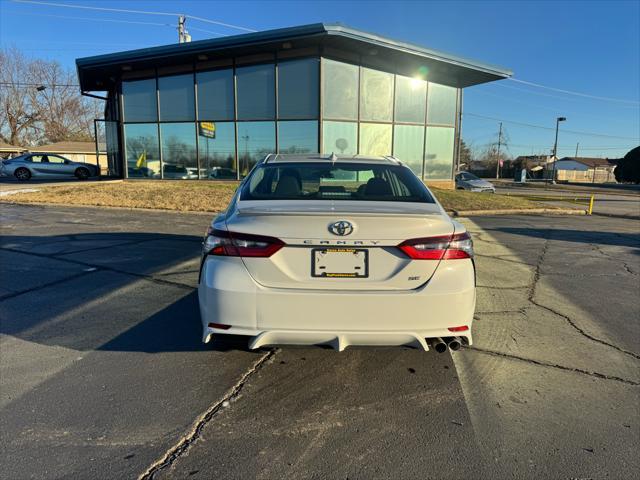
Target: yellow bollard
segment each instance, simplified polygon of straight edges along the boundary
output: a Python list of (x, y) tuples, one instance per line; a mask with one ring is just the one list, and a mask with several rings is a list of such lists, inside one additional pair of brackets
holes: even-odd
[(587, 212), (588, 215), (592, 215), (593, 208), (595, 196), (593, 194), (590, 196), (589, 205)]

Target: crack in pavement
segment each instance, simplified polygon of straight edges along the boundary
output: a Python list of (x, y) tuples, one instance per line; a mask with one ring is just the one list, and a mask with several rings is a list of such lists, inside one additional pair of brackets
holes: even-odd
[(147, 470), (138, 477), (138, 480), (152, 480), (158, 472), (170, 466), (188, 450), (200, 437), (204, 427), (211, 421), (224, 406), (238, 397), (248, 380), (266, 364), (278, 353), (279, 349), (273, 349), (261, 356), (228, 392), (224, 397), (215, 403), (197, 419), (190, 432), (179, 440), (177, 444), (170, 448), (163, 457), (150, 466)]
[(558, 369), (565, 371), (577, 373), (601, 379), (615, 381), (634, 386), (640, 386), (640, 382), (637, 382), (617, 376), (607, 375), (597, 372), (550, 363), (528, 358), (496, 351), (473, 346), (462, 346), (466, 350), (470, 350), (494, 356), (525, 362), (533, 365)]
[(0, 247), (0, 250), (20, 254), (29, 255), (41, 258), (44, 258), (61, 262), (65, 262), (85, 267), (93, 268), (99, 270), (131, 276), (159, 284), (172, 286), (188, 290), (194, 290), (193, 286), (186, 284), (162, 279), (152, 275), (130, 272), (103, 265), (96, 265), (76, 260), (57, 258), (56, 256), (31, 252), (26, 252), (10, 248)]
[(633, 271), (628, 264), (619, 258), (603, 251), (600, 245), (594, 244), (590, 244), (593, 250), (605, 257), (615, 260), (622, 263), (624, 269), (630, 274), (634, 276), (640, 275), (639, 273)]
[(544, 245), (536, 263), (533, 280), (530, 287), (528, 297), (528, 301), (532, 304), (562, 318), (578, 332), (585, 337), (594, 342), (607, 346), (632, 357), (640, 360), (640, 355), (598, 338), (588, 333), (574, 322), (569, 316), (557, 311), (552, 308), (538, 302), (534, 298), (536, 291), (537, 285), (542, 275), (541, 271), (541, 267), (548, 250), (550, 243), (550, 236), (546, 236)]

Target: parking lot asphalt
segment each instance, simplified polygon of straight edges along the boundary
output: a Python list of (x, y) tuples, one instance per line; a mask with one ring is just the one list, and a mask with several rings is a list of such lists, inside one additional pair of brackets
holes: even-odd
[(341, 353), (317, 348), (287, 347), (248, 352), (240, 339), (201, 345), (196, 290), (200, 239), (210, 219), (205, 215), (83, 208), (3, 205), (0, 217), (2, 236), (0, 244), (0, 478), (45, 478), (631, 478), (639, 471), (640, 413), (640, 222), (632, 219), (594, 217), (502, 216), (463, 220), (474, 236), (478, 274), (478, 299), (473, 346), (457, 352), (441, 354), (398, 348), (351, 348)]

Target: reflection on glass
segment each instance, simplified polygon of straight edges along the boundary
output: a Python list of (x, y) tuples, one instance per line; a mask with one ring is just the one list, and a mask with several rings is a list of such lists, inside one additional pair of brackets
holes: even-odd
[(124, 120), (128, 122), (140, 122), (157, 121), (157, 110), (156, 83), (156, 79), (145, 79), (147, 80), (125, 81), (122, 82), (122, 87), (124, 107)]
[(395, 125), (394, 130), (394, 137), (393, 146), (394, 150), (393, 155), (411, 168), (414, 173), (420, 177), (422, 176), (423, 153), (424, 143), (424, 132), (425, 128), (423, 126), (407, 125)]
[(379, 156), (390, 155), (391, 153), (392, 137), (392, 125), (381, 124), (360, 123), (360, 138), (359, 153), (362, 155)]
[(195, 123), (175, 123), (173, 124), (160, 124), (163, 168), (163, 178), (168, 179), (198, 179), (198, 174), (195, 135)]
[(234, 100), (233, 69), (224, 69), (215, 71), (203, 72), (199, 72), (195, 75), (198, 87), (198, 114), (200, 120), (234, 120)]
[(395, 122), (420, 123), (425, 124), (425, 112), (426, 102), (427, 82), (422, 80), (399, 76), (396, 76), (395, 117)]
[(454, 133), (454, 129), (445, 127), (426, 127), (426, 134), (425, 174), (425, 178), (434, 179), (451, 179), (453, 167)]
[(278, 153), (318, 153), (318, 121), (282, 121), (278, 123)]
[(247, 175), (256, 162), (265, 157), (267, 154), (275, 152), (275, 122), (238, 122), (238, 151), (240, 175), (243, 177)]
[(221, 179), (228, 180), (237, 178), (236, 173), (235, 150), (235, 124), (232, 122), (200, 122), (198, 130), (200, 162), (201, 167), (200, 178)]
[(160, 121), (187, 121), (195, 119), (194, 93), (194, 82), (192, 73), (191, 74), (163, 77), (158, 78), (158, 85), (160, 100)]
[(454, 126), (455, 122), (457, 92), (456, 88), (432, 83), (429, 83), (428, 94), (427, 121), (429, 124), (448, 125)]
[(333, 153), (340, 155), (353, 155), (357, 154), (357, 137), (358, 127), (357, 123), (349, 122), (323, 121), (323, 140), (322, 153), (328, 154)]
[(319, 93), (318, 82), (318, 58), (282, 62), (278, 64), (278, 100), (279, 104), (278, 117), (282, 119), (301, 119), (318, 117), (318, 97)]
[(366, 68), (362, 68), (361, 75), (360, 110), (360, 119), (372, 121), (392, 121), (393, 96), (393, 86), (394, 78), (393, 74), (383, 72)]
[(357, 120), (358, 110), (358, 68), (357, 66), (326, 59), (322, 59), (323, 75), (323, 116), (326, 118), (352, 120)]
[(155, 124), (127, 124), (124, 126), (126, 158), (128, 171), (128, 177), (137, 177), (160, 178), (160, 163), (158, 133), (158, 126)]
[(236, 72), (237, 82), (237, 98), (238, 119), (248, 120), (259, 119), (273, 119), (275, 116), (275, 71), (273, 63), (264, 65), (256, 65), (237, 68)]

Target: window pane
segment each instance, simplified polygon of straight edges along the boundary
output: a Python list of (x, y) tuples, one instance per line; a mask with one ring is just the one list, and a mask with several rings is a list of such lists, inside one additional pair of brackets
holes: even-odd
[(195, 119), (194, 92), (193, 74), (186, 74), (177, 76), (161, 77), (158, 80), (158, 85), (160, 100), (160, 121), (187, 121)]
[(122, 83), (124, 110), (124, 120), (130, 122), (136, 122), (157, 121), (157, 111), (156, 82), (155, 78), (146, 80), (128, 81)]
[(393, 94), (393, 83), (394, 79), (392, 74), (366, 68), (362, 68), (361, 75), (360, 110), (360, 120), (383, 121), (392, 121)]
[(278, 147), (279, 153), (318, 153), (318, 121), (285, 121), (283, 122), (278, 122)]
[[(209, 125), (202, 121), (198, 129), (199, 141), (199, 148), (201, 168), (200, 178), (223, 179), (236, 179), (235, 142), (235, 124), (232, 122), (207, 122), (213, 124)], [(215, 129), (208, 128), (212, 126)]]
[(322, 152), (327, 154), (334, 153), (341, 155), (353, 155), (357, 154), (357, 138), (358, 124), (353, 122), (345, 122), (323, 121), (323, 145)]
[(267, 154), (275, 152), (275, 122), (240, 122), (238, 125), (238, 144), (239, 166), (241, 176), (246, 176), (256, 162), (265, 157)]
[(403, 122), (420, 123), (424, 124), (425, 120), (426, 94), (427, 86), (427, 82), (417, 79), (400, 76), (396, 76), (395, 117), (395, 122)]
[(158, 129), (157, 124), (126, 124), (124, 127), (126, 157), (129, 177), (141, 177), (160, 178), (160, 161), (159, 150)]
[(394, 155), (411, 168), (415, 174), (421, 177), (422, 173), (424, 138), (424, 126), (402, 125), (396, 125), (394, 128)]
[(283, 62), (278, 64), (278, 98), (279, 104), (278, 117), (284, 119), (288, 118), (295, 119), (318, 117), (318, 99), (319, 91), (318, 68), (318, 58)]
[(177, 124), (160, 124), (163, 171), (163, 177), (166, 179), (194, 179), (198, 177), (195, 136), (195, 123), (179, 123)]
[(220, 70), (207, 72), (200, 72), (196, 74), (196, 79), (198, 86), (198, 114), (200, 120), (234, 120), (234, 100), (233, 69)]
[(457, 92), (455, 88), (437, 84), (429, 83), (427, 120), (428, 124), (455, 125), (456, 103)]
[(380, 156), (391, 154), (392, 134), (392, 126), (383, 124), (374, 124), (360, 123), (360, 148), (359, 153), (363, 155)]
[(273, 119), (275, 116), (275, 72), (273, 64), (242, 67), (236, 70), (238, 98), (237, 100), (238, 116), (239, 119)]
[(451, 179), (453, 166), (454, 132), (454, 128), (438, 127), (427, 127), (426, 132), (425, 178), (438, 179)]
[(347, 64), (326, 59), (323, 59), (323, 117), (328, 118), (352, 120), (357, 120), (358, 110), (358, 66)]

